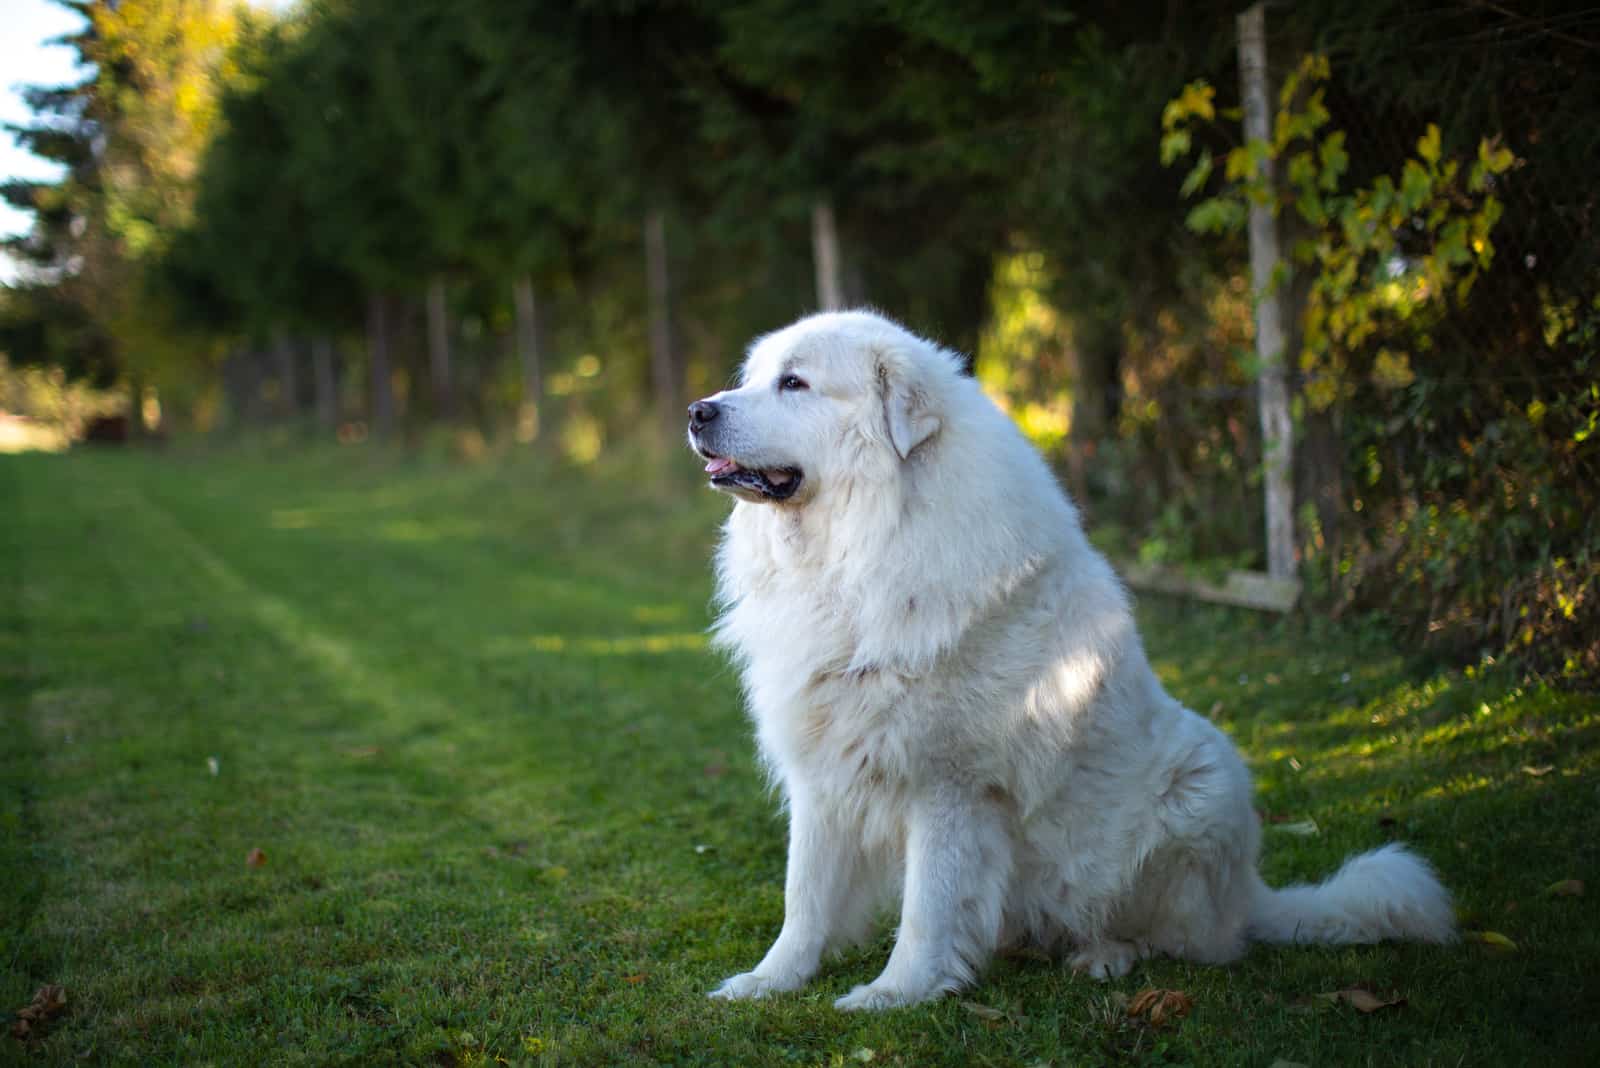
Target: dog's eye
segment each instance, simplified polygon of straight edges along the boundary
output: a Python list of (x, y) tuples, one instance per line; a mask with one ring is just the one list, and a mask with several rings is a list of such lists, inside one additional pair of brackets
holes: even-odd
[(793, 391), (804, 390), (809, 388), (807, 383), (796, 375), (791, 374), (787, 374), (778, 380), (778, 389), (781, 391)]

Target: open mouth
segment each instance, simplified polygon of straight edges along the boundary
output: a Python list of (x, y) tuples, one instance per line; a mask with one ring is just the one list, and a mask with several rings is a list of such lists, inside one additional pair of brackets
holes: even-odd
[(789, 467), (760, 470), (743, 468), (733, 461), (725, 458), (710, 457), (705, 469), (713, 486), (724, 489), (741, 489), (775, 501), (787, 500), (797, 491), (803, 479), (800, 469)]

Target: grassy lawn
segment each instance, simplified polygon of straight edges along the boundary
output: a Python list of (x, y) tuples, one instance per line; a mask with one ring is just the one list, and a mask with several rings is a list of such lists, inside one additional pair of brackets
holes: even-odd
[[(1097, 985), (1037, 959), (1003, 959), (964, 997), (878, 1016), (838, 1015), (829, 1002), (881, 967), (889, 941), (837, 960), (807, 992), (752, 1004), (709, 1003), (706, 990), (757, 961), (782, 919), (783, 823), (757, 772), (734, 677), (705, 647), (709, 553), (724, 503), (695, 487), (692, 459), (666, 472), (614, 460), (580, 476), (524, 460), (469, 466), (402, 460), (370, 450), (277, 454), (264, 450), (211, 456), (92, 454), (0, 458), (0, 1012), (22, 1008), (45, 983), (65, 987), (68, 1010), (28, 1042), (0, 1035), (0, 1062), (45, 1064), (692, 1063), (749, 1064), (1535, 1064), (1600, 1062), (1600, 708), (1594, 698), (1427, 669), (1381, 642), (1219, 609), (1149, 599), (1140, 607), (1152, 660), (1176, 695), (1223, 723), (1244, 748), (1257, 774), (1270, 881), (1322, 878), (1348, 853), (1402, 838), (1433, 859), (1458, 897), (1464, 927), (1509, 938), (1510, 950), (1471, 940), (1452, 947), (1258, 948), (1228, 969), (1151, 960), (1122, 981)], [(1187, 1020), (1157, 1028), (1124, 1012), (1144, 987), (1184, 990), (1194, 1001)], [(1359, 985), (1405, 1003), (1368, 1014), (1315, 997)], [(1576, 896), (1546, 890), (1572, 878), (1589, 884)]]

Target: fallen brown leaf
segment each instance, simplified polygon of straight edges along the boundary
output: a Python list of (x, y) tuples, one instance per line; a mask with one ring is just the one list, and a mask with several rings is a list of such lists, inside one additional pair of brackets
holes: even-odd
[(10, 1030), (14, 1039), (24, 1041), (41, 1037), (50, 1021), (65, 1011), (67, 1003), (64, 987), (54, 984), (49, 984), (39, 988), (28, 1006), (18, 1010)]
[(1170, 1020), (1176, 1020), (1187, 1016), (1193, 1008), (1193, 999), (1182, 991), (1148, 988), (1135, 995), (1126, 1011), (1130, 1017), (1146, 1017), (1152, 1026), (1160, 1027)]
[(1387, 1000), (1380, 998), (1369, 991), (1358, 987), (1352, 987), (1340, 991), (1315, 995), (1317, 999), (1331, 1003), (1345, 1003), (1366, 1015), (1385, 1008), (1402, 1006), (1407, 1003), (1405, 998), (1397, 995)]
[(265, 865), (267, 861), (267, 857), (264, 851), (259, 848), (254, 848), (247, 854), (246, 861), (247, 867), (254, 868), (259, 868)]

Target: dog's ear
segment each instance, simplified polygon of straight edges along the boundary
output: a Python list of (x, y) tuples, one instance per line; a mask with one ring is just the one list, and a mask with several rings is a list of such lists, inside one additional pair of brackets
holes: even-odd
[(913, 382), (905, 367), (881, 355), (877, 365), (878, 382), (889, 439), (899, 456), (904, 459), (941, 428), (941, 419), (928, 392)]

